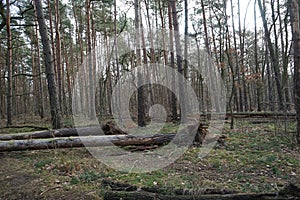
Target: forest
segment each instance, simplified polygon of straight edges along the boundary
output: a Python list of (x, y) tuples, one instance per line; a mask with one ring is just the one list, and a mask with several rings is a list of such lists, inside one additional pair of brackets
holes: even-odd
[(189, 199), (300, 199), (300, 2), (295, 0), (85, 0), (0, 0), (0, 199)]

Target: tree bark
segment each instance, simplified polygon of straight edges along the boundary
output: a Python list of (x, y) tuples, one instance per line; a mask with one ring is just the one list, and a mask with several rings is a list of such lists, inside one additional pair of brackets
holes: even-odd
[(36, 8), (37, 17), (39, 26), (39, 29), (42, 41), (43, 47), (44, 59), (46, 71), (47, 80), (48, 84), (48, 89), (50, 101), (50, 105), (51, 115), (52, 125), (54, 129), (58, 129), (62, 127), (61, 120), (61, 116), (57, 99), (57, 85), (56, 87), (54, 68), (51, 54), (51, 50), (49, 42), (47, 26), (46, 26), (41, 0), (34, 0)]

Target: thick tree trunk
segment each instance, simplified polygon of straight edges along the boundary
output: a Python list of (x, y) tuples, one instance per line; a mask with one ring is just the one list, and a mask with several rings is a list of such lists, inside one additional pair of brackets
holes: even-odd
[(61, 120), (61, 116), (57, 99), (57, 89), (55, 80), (55, 76), (53, 63), (52, 61), (51, 50), (49, 42), (47, 26), (46, 25), (44, 16), (43, 11), (41, 0), (37, 0), (33, 1), (35, 2), (37, 16), (39, 27), (39, 29), (42, 41), (43, 47), (45, 65), (48, 84), (48, 89), (50, 101), (50, 105), (51, 115), (52, 125), (54, 129), (58, 129), (62, 127)]

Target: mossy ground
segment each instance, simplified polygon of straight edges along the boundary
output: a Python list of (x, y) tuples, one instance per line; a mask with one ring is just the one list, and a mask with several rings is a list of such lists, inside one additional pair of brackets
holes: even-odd
[[(100, 182), (104, 179), (120, 182), (142, 187), (149, 187), (158, 186), (172, 188), (180, 188), (195, 191), (199, 191), (209, 188), (220, 190), (228, 190), (232, 191), (262, 193), (276, 192), (291, 181), (299, 182), (300, 176), (300, 148), (294, 142), (295, 123), (291, 121), (287, 122), (277, 121), (260, 124), (253, 124), (249, 119), (235, 121), (235, 129), (230, 130), (225, 123), (223, 134), (227, 136), (225, 142), (219, 144), (205, 157), (201, 159), (198, 156), (200, 148), (192, 147), (174, 163), (163, 169), (149, 173), (137, 174), (118, 172), (97, 161), (85, 148), (63, 149), (15, 152), (0, 152), (0, 199), (101, 199), (105, 188)], [(8, 129), (1, 128), (1, 133), (23, 132), (32, 130)], [(167, 130), (172, 130), (172, 126), (167, 126)], [(40, 122), (48, 126), (47, 122)]]

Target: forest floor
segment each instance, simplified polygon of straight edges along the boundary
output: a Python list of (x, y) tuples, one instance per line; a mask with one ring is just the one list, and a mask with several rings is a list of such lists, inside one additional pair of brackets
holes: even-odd
[[(220, 191), (234, 191), (244, 193), (275, 193), (291, 182), (300, 182), (300, 148), (294, 144), (295, 122), (273, 121), (268, 120), (264, 123), (257, 123), (250, 119), (244, 119), (235, 121), (235, 129), (231, 130), (226, 124), (222, 133), (227, 137), (224, 143), (220, 143), (204, 158), (198, 159), (199, 147), (192, 147), (174, 163), (163, 169), (149, 173), (133, 174), (115, 171), (95, 159), (85, 148), (63, 149), (31, 151), (7, 152), (0, 153), (0, 199), (98, 199), (102, 199), (104, 192), (107, 187), (102, 184), (103, 179), (143, 187), (152, 187), (156, 186), (170, 188), (179, 188), (184, 190), (197, 191), (213, 190)], [(17, 120), (20, 126), (37, 124), (38, 119), (25, 117)], [(0, 133), (32, 131), (30, 127), (24, 128), (1, 128)], [(39, 124), (50, 125), (48, 121), (40, 121)]]

